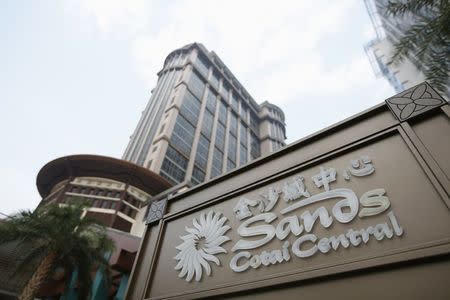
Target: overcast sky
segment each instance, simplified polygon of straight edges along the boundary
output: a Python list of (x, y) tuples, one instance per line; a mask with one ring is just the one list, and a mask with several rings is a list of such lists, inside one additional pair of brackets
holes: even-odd
[(288, 143), (292, 142), (381, 102), (395, 93), (384, 79), (376, 79), (362, 47), (374, 36), (363, 2), (358, 0), (348, 1), (282, 1), (121, 1), (117, 0), (65, 1), (32, 1), (0, 0), (0, 92), (1, 109), (0, 128), (1, 138), (0, 156), (1, 160), (0, 187), (2, 193), (0, 212), (10, 214), (19, 209), (34, 209), (40, 200), (35, 184), (36, 175), (41, 167), (53, 159), (67, 155), (84, 153), (105, 155), (120, 158), (147, 102), (165, 58), (171, 51), (193, 41), (203, 43), (208, 49), (215, 51), (257, 102), (267, 100), (281, 107), (286, 115)]

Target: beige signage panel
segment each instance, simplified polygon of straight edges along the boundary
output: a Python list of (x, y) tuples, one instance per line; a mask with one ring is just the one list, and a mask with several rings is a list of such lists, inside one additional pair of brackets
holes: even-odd
[[(448, 103), (424, 83), (390, 98), (386, 102), (296, 142), (275, 153), (174, 197), (152, 202), (153, 215), (144, 235), (127, 291), (127, 299), (191, 299), (208, 297), (246, 299), (297, 299), (301, 296), (310, 299), (352, 299), (359, 297), (366, 299), (450, 299), (450, 293), (450, 173), (450, 109)], [(404, 101), (414, 102), (414, 112), (408, 116), (405, 112)]]
[[(267, 178), (265, 182), (237, 195), (215, 201), (201, 200), (206, 204), (201, 208), (182, 211), (164, 220), (159, 242), (154, 256), (153, 273), (148, 282), (147, 294), (151, 299), (170, 298), (192, 298), (257, 288), (330, 274), (359, 269), (440, 253), (448, 252), (450, 237), (450, 214), (445, 202), (449, 200), (436, 183), (415, 148), (405, 136), (402, 130), (397, 128), (352, 144), (299, 166), (295, 166), (285, 174)], [(184, 276), (179, 279), (180, 270), (174, 270), (179, 260), (175, 259), (180, 250), (175, 248), (184, 242), (180, 237), (188, 234), (185, 227), (194, 228), (193, 219), (199, 221), (202, 214), (207, 215), (210, 211), (222, 213), (228, 220), (223, 224), (232, 227), (223, 234), (230, 239), (219, 245), (227, 252), (213, 255), (220, 261), (220, 267), (211, 261), (207, 261), (211, 269), (210, 277), (203, 267), (201, 279), (197, 282), (194, 275), (189, 283)], [(333, 214), (333, 208), (343, 197), (325, 199), (282, 214), (287, 207), (309, 197), (304, 197), (286, 202), (282, 191), (285, 183), (292, 183), (296, 177), (303, 176), (306, 191), (313, 197), (325, 192), (325, 186), (318, 187), (312, 178), (320, 173), (321, 169), (325, 171), (333, 167), (336, 171), (336, 179), (328, 183), (328, 190), (352, 190), (358, 199), (358, 215), (364, 207), (360, 202), (366, 192), (383, 188), (390, 204), (387, 209), (373, 216), (354, 216), (348, 223), (340, 222)], [(265, 198), (260, 195), (268, 192), (269, 187), (281, 191), (275, 205), (266, 213), (257, 205), (248, 207), (253, 216), (264, 213), (275, 214), (269, 222), (259, 221), (246, 226), (270, 225), (276, 228), (280, 221), (289, 216), (299, 217), (299, 224), (304, 226), (302, 232), (296, 235), (291, 232), (282, 240), (275, 236), (262, 246), (251, 249), (232, 250), (239, 240), (258, 241), (267, 235), (262, 234), (250, 237), (243, 237), (238, 234), (238, 228), (250, 217), (239, 220), (233, 210), (242, 197), (257, 201)], [(314, 248), (322, 238), (348, 234), (350, 229), (356, 231), (365, 230), (378, 224), (386, 224), (393, 234), (390, 238), (386, 234), (378, 240), (373, 233), (366, 242), (361, 242), (358, 246), (341, 242), (336, 248), (324, 253), (319, 250), (307, 257), (298, 257), (292, 247), (299, 238), (308, 234), (310, 238), (297, 245), (302, 254)], [(242, 272), (234, 272), (229, 265), (235, 255), (243, 251), (250, 252), (251, 258), (242, 257), (237, 261), (240, 267), (256, 256), (260, 256), (265, 251), (282, 250), (286, 241), (290, 242), (288, 248), (290, 258), (254, 268), (250, 267)], [(361, 160), (364, 156), (369, 158), (374, 169), (372, 173), (360, 177), (350, 174), (348, 181), (344, 171), (351, 168), (352, 160), (359, 160), (360, 167), (364, 165)], [(307, 211), (312, 214), (320, 209), (324, 208), (332, 220), (330, 225), (324, 226), (318, 218), (307, 233), (302, 215)], [(341, 206), (341, 214), (349, 214), (351, 209)], [(403, 230), (402, 234), (395, 233), (396, 222)], [(257, 259), (253, 259), (253, 266), (257, 266)], [(395, 215), (395, 222), (388, 214)]]

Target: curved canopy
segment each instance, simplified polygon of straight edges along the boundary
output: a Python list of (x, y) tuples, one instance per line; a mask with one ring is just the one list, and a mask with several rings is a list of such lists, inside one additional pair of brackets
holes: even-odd
[(61, 181), (71, 178), (80, 177), (95, 177), (111, 179), (126, 183), (138, 188), (151, 195), (157, 194), (171, 187), (173, 185), (157, 174), (147, 169), (126, 161), (109, 157), (94, 155), (72, 155), (55, 159), (46, 164), (39, 172), (36, 180), (36, 184), (40, 195), (44, 198), (49, 195), (52, 188)]

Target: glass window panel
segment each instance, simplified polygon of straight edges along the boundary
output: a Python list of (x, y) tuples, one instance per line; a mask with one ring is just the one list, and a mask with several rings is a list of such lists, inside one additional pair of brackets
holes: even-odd
[(254, 112), (250, 111), (250, 126), (259, 136), (259, 125), (258, 118)]
[(275, 126), (273, 122), (270, 122), (269, 127), (270, 125), (270, 133), (272, 137), (276, 137), (277, 135)]
[(247, 146), (248, 139), (247, 136), (247, 127), (243, 124), (245, 123), (241, 123), (240, 130), (240, 143), (246, 146)]
[(251, 145), (250, 152), (252, 159), (254, 159), (260, 156), (260, 144), (258, 138), (252, 132), (251, 137)]
[(204, 88), (205, 90), (205, 83), (196, 72), (192, 72), (189, 83), (189, 88), (198, 99), (202, 99)]
[(182, 116), (178, 115), (171, 137), (171, 144), (181, 152), (188, 157), (190, 153), (195, 132), (195, 128)]
[(227, 109), (226, 104), (221, 101), (219, 103), (219, 120), (222, 124), (226, 124), (227, 118)]
[(217, 123), (216, 136), (216, 138), (215, 143), (217, 147), (223, 151), (225, 143), (225, 126), (220, 123)]
[(168, 179), (172, 182), (178, 183), (183, 181), (185, 176), (185, 171), (187, 167), (188, 161), (185, 157), (173, 148), (170, 145), (167, 150), (165, 158), (164, 158), (160, 173), (162, 176)]
[(243, 120), (247, 122), (248, 122), (248, 116), (247, 118), (248, 110), (248, 109), (245, 103), (243, 102), (245, 101), (241, 101), (241, 106), (240, 115)]
[(214, 86), (218, 91), (219, 86), (219, 82), (220, 74), (215, 71), (213, 71), (212, 74), (210, 81), (212, 86)]
[(214, 114), (216, 109), (217, 99), (217, 97), (215, 93), (211, 90), (208, 91), (207, 99), (206, 108), (211, 112)]
[(205, 76), (207, 76), (209, 67), (209, 64), (207, 60), (203, 55), (199, 55), (197, 58), (196, 65), (197, 69)]
[(231, 134), (232, 134), (236, 137), (237, 137), (238, 125), (237, 115), (236, 115), (233, 113), (231, 113), (230, 116), (230, 130)]
[(206, 169), (208, 158), (209, 147), (210, 143), (208, 139), (202, 135), (200, 135), (199, 142), (197, 147), (197, 151), (195, 161), (196, 164), (204, 170)]
[(186, 169), (188, 164), (188, 160), (181, 154), (179, 152), (169, 145), (166, 153), (166, 157), (176, 164), (182, 169)]
[(237, 97), (238, 96), (233, 93), (231, 99), (231, 106), (237, 111), (235, 112), (239, 112), (239, 102)]
[(240, 165), (243, 165), (247, 163), (247, 148), (241, 144), (240, 147)]
[(207, 110), (205, 110), (203, 120), (201, 132), (209, 139), (211, 138), (212, 131), (214, 118), (212, 113)]
[(221, 92), (222, 91), (223, 98), (228, 102), (229, 95), (230, 89), (229, 85), (224, 81), (223, 84)]
[(237, 145), (237, 141), (235, 137), (231, 135), (229, 136), (228, 147), (228, 159), (232, 160), (234, 163), (236, 160), (236, 155)]
[(230, 160), (231, 159), (227, 159), (227, 171), (229, 171), (235, 168), (236, 166), (235, 162)]
[(223, 153), (216, 147), (214, 147), (213, 158), (212, 166), (211, 171), (211, 178), (212, 178), (216, 177), (222, 173), (223, 157)]
[(192, 175), (192, 181), (194, 184), (198, 184), (204, 181), (205, 177), (205, 173), (200, 169), (196, 167), (194, 167)]
[(180, 113), (193, 124), (196, 125), (198, 120), (198, 117), (200, 113), (200, 108), (201, 104), (199, 100), (187, 90), (186, 91), (180, 110)]

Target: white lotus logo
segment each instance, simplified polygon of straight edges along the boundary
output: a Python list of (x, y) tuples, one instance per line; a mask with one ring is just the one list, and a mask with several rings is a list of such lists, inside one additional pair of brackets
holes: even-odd
[(199, 222), (194, 217), (193, 222), (194, 228), (185, 227), (189, 234), (180, 237), (184, 242), (176, 247), (180, 252), (174, 258), (179, 261), (174, 270), (181, 270), (178, 276), (181, 278), (186, 276), (186, 281), (191, 281), (195, 273), (195, 280), (200, 282), (203, 268), (209, 277), (211, 273), (211, 269), (209, 262), (213, 262), (220, 266), (220, 260), (213, 255), (221, 253), (228, 253), (225, 249), (219, 246), (230, 239), (229, 237), (224, 235), (231, 227), (223, 224), (228, 220), (222, 214), (209, 211), (205, 218), (205, 213), (200, 214)]

